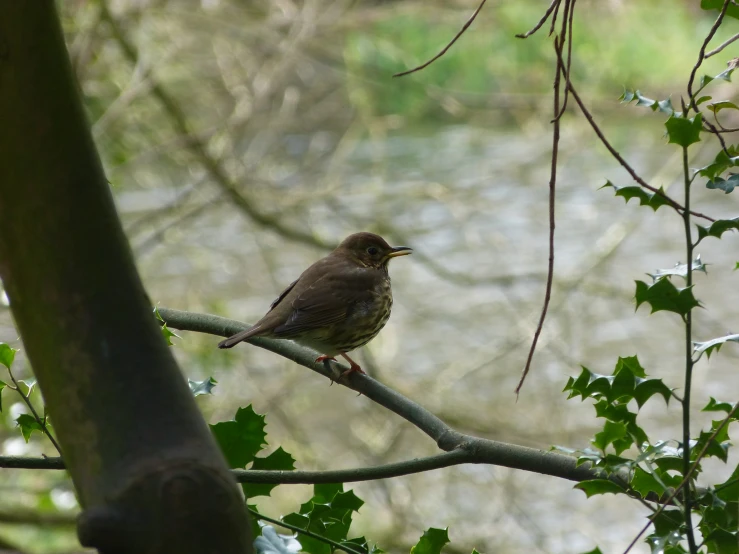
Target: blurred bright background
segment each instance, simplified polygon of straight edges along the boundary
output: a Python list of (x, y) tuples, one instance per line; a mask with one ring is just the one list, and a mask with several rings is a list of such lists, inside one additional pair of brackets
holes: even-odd
[[(133, 250), (152, 301), (161, 306), (256, 321), (283, 288), (345, 236), (362, 229), (379, 233), (392, 243), (414, 247), (414, 255), (391, 263), (395, 304), (389, 325), (355, 357), (372, 376), (421, 404), (464, 433), (545, 449), (553, 445), (584, 449), (598, 426), (591, 404), (567, 401), (561, 389), (582, 364), (599, 373), (611, 372), (618, 356), (638, 355), (647, 372), (679, 390), (683, 380), (682, 327), (676, 315), (633, 309), (634, 280), (685, 260), (681, 220), (667, 208), (654, 213), (599, 189), (608, 178), (618, 185), (632, 184), (571, 103), (563, 122), (558, 183), (556, 274), (551, 308), (530, 376), (517, 403), (514, 394), (543, 301), (547, 258), (547, 202), (551, 147), (553, 48), (545, 29), (525, 41), (513, 36), (533, 27), (550, 2), (539, 0), (489, 2), (471, 28), (445, 56), (423, 71), (395, 80), (391, 75), (429, 59), (452, 38), (477, 6), (477, 0), (452, 2), (311, 0), (93, 1), (78, 0), (60, 4), (70, 53), (85, 98), (93, 131)], [(639, 503), (611, 495), (588, 500), (567, 481), (491, 466), (461, 466), (412, 476), (351, 485), (365, 502), (353, 529), (389, 552), (407, 552), (427, 527), (450, 527), (450, 553), (581, 553), (600, 545), (604, 553), (621, 552), (644, 524), (646, 511)], [(433, 454), (439, 450), (425, 435), (387, 410), (284, 359), (249, 345), (218, 351), (216, 337), (182, 332), (173, 349), (189, 379), (216, 378), (214, 394), (197, 400), (210, 423), (232, 418), (237, 408), (250, 404), (267, 418), (270, 447), (282, 446), (296, 458), (298, 469), (336, 469), (375, 465)], [(680, 197), (681, 153), (664, 139), (663, 114), (618, 103), (624, 87), (637, 88), (650, 98), (679, 100), (714, 14), (701, 11), (697, 0), (578, 1), (573, 48), (573, 82), (614, 145), (647, 181)], [(1, 514), (27, 512), (51, 518), (76, 513), (71, 484), (62, 473), (0, 470), (0, 537), (38, 553), (79, 551), (72, 525), (10, 524)], [(715, 337), (737, 328), (736, 237), (699, 245), (710, 275), (697, 275), (696, 341)], [(739, 389), (739, 349), (730, 344), (708, 362), (700, 361), (694, 379), (695, 432), (711, 418), (698, 411), (711, 396), (733, 401)], [(47, 441), (37, 438), (26, 445), (13, 426), (23, 407), (6, 389), (0, 436), (2, 454), (54, 455)], [(653, 441), (680, 437), (678, 406), (666, 408), (655, 398), (642, 412), (642, 423)], [(310, 486), (282, 486), (256, 504), (273, 518), (291, 511), (310, 496)], [(698, 185), (693, 198), (699, 212), (736, 217), (737, 198)], [(22, 349), (5, 304), (0, 310), (0, 339)], [(736, 53), (732, 48), (709, 60), (699, 74), (716, 75)], [(693, 167), (715, 156), (716, 145), (709, 141), (694, 147)], [(715, 97), (737, 101), (731, 83), (712, 86)], [(712, 45), (736, 33), (736, 19), (727, 21)], [(31, 377), (21, 352), (16, 366), (20, 377)]]

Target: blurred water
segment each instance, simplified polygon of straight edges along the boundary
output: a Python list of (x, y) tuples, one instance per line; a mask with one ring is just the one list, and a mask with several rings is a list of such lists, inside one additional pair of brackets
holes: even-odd
[[(373, 375), (419, 402), (465, 432), (546, 449), (553, 444), (584, 448), (598, 425), (589, 403), (567, 402), (560, 389), (581, 363), (598, 372), (611, 372), (618, 356), (638, 355), (647, 371), (680, 391), (682, 383), (682, 328), (676, 315), (633, 309), (634, 280), (685, 259), (681, 220), (667, 207), (655, 213), (599, 189), (608, 178), (619, 186), (632, 183), (583, 125), (570, 124), (563, 131), (557, 189), (556, 270), (552, 303), (530, 377), (517, 404), (513, 395), (543, 299), (547, 252), (550, 137), (546, 126), (499, 132), (462, 125), (357, 141), (343, 160), (325, 163), (326, 181), (309, 182), (288, 175), (279, 187), (285, 221), (337, 244), (347, 234), (363, 229), (381, 232), (392, 242), (411, 245), (417, 255), (391, 263), (395, 308), (389, 325), (359, 358)], [(645, 510), (629, 500), (605, 498), (587, 500), (568, 483), (500, 468), (462, 467), (380, 483), (356, 485), (368, 502), (358, 522), (359, 531), (379, 540), (400, 534), (410, 540), (426, 525), (451, 526), (455, 545), (497, 552), (581, 552), (599, 544), (605, 552), (622, 550), (642, 523)], [(333, 468), (375, 464), (435, 453), (434, 445), (420, 433), (368, 401), (328, 385), (311, 373), (248, 345), (225, 353), (212, 350), (217, 340), (187, 335), (176, 350), (188, 375), (215, 375), (221, 386), (204, 407), (216, 419), (230, 417), (236, 407), (250, 403), (268, 415), (271, 442), (295, 453), (301, 468)], [(324, 252), (292, 242), (254, 225), (226, 203), (215, 204), (190, 224), (167, 233), (160, 245), (139, 258), (152, 297), (166, 306), (197, 311), (214, 311), (249, 322), (258, 319), (278, 292)], [(610, 138), (643, 177), (681, 200), (680, 152), (664, 143), (659, 118), (632, 117), (625, 111), (606, 123)], [(696, 311), (695, 338), (702, 340), (721, 335), (735, 326), (737, 240), (734, 234), (720, 242), (710, 238), (697, 249), (709, 265), (709, 276), (696, 275), (696, 294), (706, 309)], [(695, 431), (710, 420), (698, 411), (711, 394), (725, 399), (737, 395), (736, 347), (697, 365), (694, 388)], [(655, 400), (643, 409), (642, 423), (654, 440), (679, 436), (678, 409)], [(707, 190), (696, 180), (694, 206), (715, 216), (736, 216), (737, 196)], [(301, 495), (283, 486), (272, 500), (262, 501), (268, 509), (287, 510)], [(311, 135), (285, 138), (287, 158), (299, 158), (310, 149)], [(138, 200), (124, 192), (117, 198), (124, 212), (159, 200)], [(693, 166), (714, 155), (698, 146)]]

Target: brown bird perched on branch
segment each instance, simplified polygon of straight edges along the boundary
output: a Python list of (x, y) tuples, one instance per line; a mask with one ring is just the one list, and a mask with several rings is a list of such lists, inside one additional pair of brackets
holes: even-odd
[(333, 360), (338, 353), (349, 362), (351, 368), (344, 373), (355, 372), (365, 373), (360, 366), (349, 357), (347, 353), (366, 344), (377, 335), (389, 319), (392, 303), (392, 296), (388, 265), (390, 258), (411, 254), (411, 248), (403, 246), (392, 247), (380, 236), (365, 231), (349, 236), (332, 252), (309, 267), (299, 278), (286, 288), (272, 304), (269, 311), (253, 327), (228, 338), (218, 344), (218, 348), (230, 348), (242, 341), (254, 337), (289, 339), (323, 353), (315, 361)]

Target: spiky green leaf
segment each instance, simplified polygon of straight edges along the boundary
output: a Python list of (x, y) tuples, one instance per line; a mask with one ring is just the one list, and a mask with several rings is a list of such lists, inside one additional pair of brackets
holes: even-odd
[(700, 113), (691, 118), (680, 117), (674, 114), (664, 123), (667, 130), (668, 142), (677, 144), (683, 147), (687, 147), (700, 141), (700, 133), (702, 129), (702, 116)]
[(696, 225), (698, 232), (699, 241), (709, 236), (719, 238), (727, 231), (732, 230), (739, 230), (739, 217), (734, 219), (718, 220), (714, 221), (708, 228), (700, 225)]
[(39, 432), (43, 433), (43, 428), (35, 418), (29, 414), (22, 414), (16, 419), (16, 423), (19, 428), (27, 444), (33, 432)]
[[(253, 470), (269, 470), (290, 471), (295, 469), (295, 459), (280, 447), (266, 457), (256, 457), (250, 469)], [(269, 496), (272, 490), (279, 485), (275, 484), (266, 484), (246, 483), (241, 485), (246, 497), (250, 498), (258, 496)]]
[(612, 188), (615, 192), (615, 196), (624, 198), (627, 203), (633, 198), (638, 199), (641, 206), (647, 206), (656, 211), (662, 206), (669, 204), (666, 194), (662, 188), (658, 189), (658, 193), (653, 193), (646, 190), (639, 186), (634, 185), (618, 187), (609, 181), (600, 188)]
[(449, 543), (448, 533), (448, 529), (429, 528), (424, 533), (416, 545), (411, 548), (411, 554), (440, 554), (443, 547)]
[(210, 426), (213, 433), (231, 468), (243, 468), (249, 463), (253, 461), (256, 455), (266, 444), (265, 440), (266, 436), (264, 416), (255, 413), (251, 405), (244, 408), (239, 408), (233, 420), (216, 423)]
[(685, 317), (690, 310), (701, 305), (693, 296), (692, 287), (678, 288), (668, 279), (662, 279), (650, 285), (642, 281), (635, 281), (636, 285), (635, 299), (637, 308), (644, 303), (648, 303), (651, 308), (651, 313), (662, 311), (670, 311)]
[(11, 347), (8, 344), (0, 342), (0, 364), (4, 365), (9, 370), (14, 360), (15, 354), (18, 350)]
[(594, 479), (592, 480), (584, 481), (577, 484), (573, 487), (576, 489), (582, 490), (586, 495), (589, 498), (596, 495), (611, 493), (612, 494), (619, 494), (625, 492), (623, 488), (614, 482), (606, 479)]

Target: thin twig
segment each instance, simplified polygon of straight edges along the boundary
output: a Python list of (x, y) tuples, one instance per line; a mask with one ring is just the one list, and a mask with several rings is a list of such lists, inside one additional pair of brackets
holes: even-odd
[[(685, 316), (685, 377), (682, 407), (683, 433), (683, 471), (686, 475), (690, 470), (690, 407), (692, 387), (692, 377), (694, 362), (692, 355), (693, 350), (692, 329), (692, 307)], [(688, 148), (683, 145), (683, 150), (684, 198), (685, 209), (683, 216), (687, 260), (686, 285), (687, 289), (691, 289), (693, 282), (693, 253), (694, 245), (692, 240), (690, 215), (689, 211), (691, 198), (690, 190), (691, 182), (688, 160)], [(695, 538), (692, 523), (692, 501), (690, 487), (685, 487), (683, 491), (684, 514), (688, 543), (691, 554), (697, 553)]]
[[(640, 186), (664, 198), (667, 203), (680, 214), (685, 208), (677, 202), (658, 189), (646, 183), (616, 150), (605, 137), (602, 131), (594, 120), (593, 116), (585, 106), (582, 101), (571, 82), (570, 81), (569, 87), (572, 95), (586, 119), (589, 123), (600, 140), (610, 153)], [(699, 212), (691, 211), (689, 212), (694, 216), (713, 222), (716, 220)]]
[[(564, 40), (567, 42), (568, 48), (567, 64), (565, 72), (566, 84), (565, 83), (564, 99), (560, 110), (558, 114), (556, 114), (554, 119), (560, 119), (565, 112), (568, 104), (571, 76), (572, 49), (573, 37), (573, 24), (575, 4), (576, 0), (567, 0), (567, 3), (565, 7), (565, 13), (563, 17), (568, 20), (568, 29), (566, 38)], [(563, 33), (567, 28), (563, 24)], [(551, 121), (553, 124), (554, 120)]]
[(535, 26), (525, 33), (515, 35), (515, 37), (523, 39), (527, 38), (537, 32), (543, 25), (547, 20), (561, 0), (552, 0), (550, 5), (544, 14)]
[(394, 74), (393, 77), (401, 77), (421, 70), (427, 67), (445, 54), (470, 26), (476, 18), (486, 2), (486, 0), (482, 0), (477, 8), (468, 20), (449, 43), (435, 56), (426, 62), (412, 69), (402, 72)]
[(739, 408), (739, 403), (738, 401), (722, 422), (710, 436), (690, 469), (684, 477), (682, 481), (653, 514), (649, 518), (649, 520), (627, 547), (623, 554), (628, 554), (642, 535), (649, 529), (653, 522), (680, 492), (689, 481), (692, 475), (696, 470), (701, 460), (705, 455), (712, 442), (715, 438), (731, 420)]
[(718, 16), (703, 42), (699, 51), (698, 59), (691, 72), (687, 87), (688, 96), (690, 103), (690, 107), (694, 109), (697, 113), (698, 109), (695, 103), (694, 95), (692, 89), (696, 74), (704, 59), (706, 47), (715, 34), (721, 23), (727, 10), (731, 0), (724, 0), (724, 3)]
[(29, 409), (34, 418), (41, 428), (43, 433), (47, 436), (60, 455), (62, 453), (60, 446), (46, 425), (46, 418), (41, 418), (38, 414), (30, 401), (30, 399), (21, 389), (18, 382), (13, 375), (12, 371), (8, 366), (7, 370), (11, 380), (15, 386), (9, 387), (16, 391), (21, 397)]
[(728, 46), (734, 42), (739, 38), (739, 34), (736, 34), (716, 48), (707, 53), (703, 57), (703, 59), (706, 59), (721, 52)]
[[(553, 122), (552, 149), (549, 188), (549, 254), (545, 297), (540, 316), (529, 351), (524, 369), (515, 391), (517, 399), (530, 368), (537, 343), (543, 327), (551, 297), (553, 279), (554, 265), (555, 202), (558, 152), (560, 133), (560, 120), (556, 117), (559, 112), (560, 92), (560, 69), (558, 61), (555, 69), (553, 111), (555, 118)], [(563, 29), (559, 37), (555, 37), (554, 44), (558, 59), (560, 59), (567, 22), (566, 13), (562, 24)], [(567, 0), (565, 11), (569, 5), (569, 0)]]
[(264, 515), (257, 511), (247, 506), (248, 512), (257, 518), (291, 530), (297, 533), (307, 536), (351, 554), (362, 554), (361, 552), (354, 549), (346, 544), (342, 544), (331, 539), (299, 527), (288, 524), (280, 520), (277, 520)]

